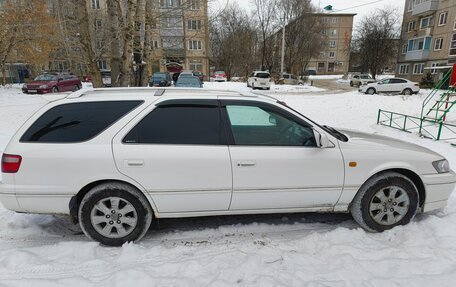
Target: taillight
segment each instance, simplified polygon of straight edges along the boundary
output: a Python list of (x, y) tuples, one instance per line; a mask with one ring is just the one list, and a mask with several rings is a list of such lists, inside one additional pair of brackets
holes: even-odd
[(22, 158), (22, 157), (18, 155), (4, 154), (3, 153), (2, 160), (2, 172), (5, 173), (14, 173), (18, 172), (19, 169), (21, 164)]

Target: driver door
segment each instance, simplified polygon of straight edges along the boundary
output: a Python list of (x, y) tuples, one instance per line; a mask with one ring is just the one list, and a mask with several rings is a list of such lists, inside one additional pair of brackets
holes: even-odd
[(333, 206), (337, 201), (342, 191), (344, 176), (344, 169), (342, 155), (336, 144), (333, 148), (317, 148), (312, 126), (305, 122), (299, 117), (271, 104), (245, 101), (228, 100), (222, 102), (222, 110), (229, 129), (229, 135), (231, 143), (229, 147), (233, 174), (233, 193), (230, 210), (238, 210), (285, 209)]

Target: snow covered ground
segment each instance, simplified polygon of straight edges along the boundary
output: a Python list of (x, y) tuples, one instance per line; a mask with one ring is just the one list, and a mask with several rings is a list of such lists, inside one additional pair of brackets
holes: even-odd
[[(135, 286), (431, 286), (454, 286), (456, 278), (456, 193), (452, 194), (447, 209), (427, 214), (420, 214), (411, 224), (379, 234), (366, 233), (354, 223), (349, 215), (287, 214), (162, 220), (154, 225), (144, 239), (137, 244), (127, 244), (120, 248), (106, 248), (88, 240), (79, 229), (62, 216), (16, 214), (0, 207), (0, 286)], [(336, 94), (309, 87), (298, 93), (298, 87), (276, 86), (270, 91), (254, 91), (260, 93), (272, 94), (320, 123), (387, 135), (428, 147), (445, 155), (456, 168), (456, 148), (444, 142), (436, 142), (376, 125), (377, 112), (379, 108), (418, 115), (425, 93), (412, 96), (364, 95), (355, 92)], [(0, 154), (11, 136), (27, 117), (55, 96), (24, 95), (17, 89), (0, 89)], [(204, 88), (219, 89), (234, 89), (250, 93), (244, 83), (207, 83)]]

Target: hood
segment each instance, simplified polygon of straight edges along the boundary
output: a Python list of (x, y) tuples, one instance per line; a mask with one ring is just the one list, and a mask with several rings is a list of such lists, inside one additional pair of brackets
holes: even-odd
[(32, 81), (26, 84), (29, 85), (38, 86), (41, 85), (51, 85), (55, 83), (55, 81)]
[(398, 150), (402, 150), (405, 152), (415, 152), (424, 153), (443, 159), (443, 156), (427, 148), (400, 140), (385, 136), (375, 134), (371, 134), (352, 130), (338, 129), (340, 131), (345, 134), (349, 138), (349, 142), (355, 145), (369, 147), (380, 150), (389, 150), (393, 149)]

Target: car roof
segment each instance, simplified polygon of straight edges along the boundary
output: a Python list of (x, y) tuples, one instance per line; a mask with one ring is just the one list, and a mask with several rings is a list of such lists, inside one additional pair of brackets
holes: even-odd
[[(179, 88), (175, 87), (165, 88), (141, 87), (130, 87), (126, 88), (108, 88), (86, 89), (82, 89), (71, 94), (64, 98), (70, 101), (91, 101), (95, 100), (100, 101), (125, 100), (143, 100), (148, 101), (152, 99), (155, 100), (161, 97), (165, 97), (168, 99), (177, 99), (181, 98), (194, 99), (216, 99), (220, 97), (235, 99), (261, 100), (262, 101), (275, 102), (279, 101), (275, 98), (267, 95), (262, 95), (244, 94), (236, 91), (228, 90), (216, 90), (196, 88)], [(195, 78), (199, 80), (196, 76)]]

